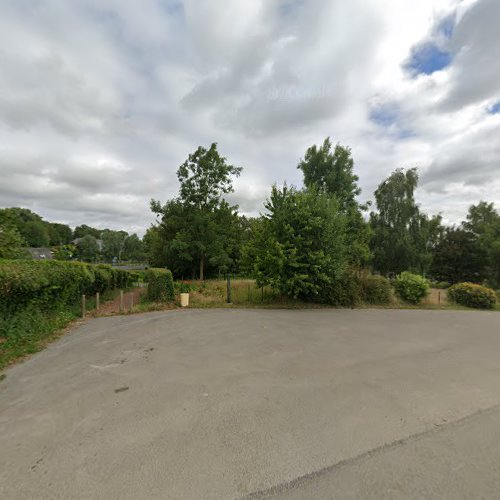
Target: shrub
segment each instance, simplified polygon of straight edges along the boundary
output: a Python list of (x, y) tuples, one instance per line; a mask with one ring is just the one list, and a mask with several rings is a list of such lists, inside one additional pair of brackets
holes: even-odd
[(149, 269), (146, 273), (146, 280), (148, 284), (147, 291), (147, 299), (154, 301), (173, 301), (175, 297), (174, 294), (174, 286), (172, 274), (169, 270), (161, 269)]
[(365, 303), (372, 304), (387, 304), (391, 302), (392, 292), (392, 288), (390, 283), (384, 276), (368, 274), (366, 275), (362, 275), (360, 280), (361, 282), (362, 298)]
[(408, 272), (404, 272), (397, 276), (394, 283), (396, 291), (401, 298), (406, 301), (413, 304), (418, 304), (427, 294), (429, 286), (428, 282), (424, 277)]
[(329, 285), (326, 294), (326, 300), (329, 304), (347, 307), (352, 307), (362, 302), (363, 295), (361, 281), (358, 273), (351, 269), (347, 269), (336, 279), (334, 280), (333, 284)]
[(450, 287), (450, 283), (445, 281), (442, 281), (434, 283), (434, 287), (438, 289), (447, 289)]
[(495, 306), (497, 299), (495, 291), (487, 287), (471, 283), (459, 283), (449, 288), (448, 293), (449, 298), (458, 304), (465, 306), (474, 308), (491, 309)]

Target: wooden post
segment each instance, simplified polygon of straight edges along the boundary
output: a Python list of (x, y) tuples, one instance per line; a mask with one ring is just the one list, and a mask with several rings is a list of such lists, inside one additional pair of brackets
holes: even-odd
[(251, 294), (250, 288), (250, 284), (248, 284), (248, 302), (250, 302)]
[(134, 303), (133, 304), (134, 300), (133, 292), (131, 292), (130, 295), (130, 311), (132, 311)]
[(263, 303), (264, 299), (264, 287), (262, 287), (261, 290), (261, 300)]
[(441, 292), (439, 289), (438, 294), (438, 302), (440, 308), (441, 305)]
[(96, 294), (96, 311), (99, 311), (100, 307), (100, 294), (98, 291)]
[(119, 312), (122, 313), (124, 312), (124, 294), (123, 290), (120, 290), (120, 301)]
[(83, 318), (85, 318), (86, 314), (86, 296), (84, 295), (82, 295), (81, 299), (82, 317)]

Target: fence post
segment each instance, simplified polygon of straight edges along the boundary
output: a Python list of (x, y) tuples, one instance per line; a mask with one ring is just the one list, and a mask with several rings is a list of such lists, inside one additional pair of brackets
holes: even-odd
[(100, 307), (100, 293), (98, 292), (96, 292), (96, 311), (99, 311)]
[(441, 305), (441, 292), (439, 289), (438, 294), (438, 302), (440, 308)]
[(262, 287), (261, 290), (261, 300), (263, 303), (264, 299), (264, 287)]
[(120, 301), (119, 312), (122, 313), (124, 312), (124, 294), (123, 290), (120, 290)]
[(228, 272), (227, 277), (227, 303), (230, 304), (231, 302), (231, 286), (230, 279), (230, 275)]
[(130, 311), (132, 311), (134, 303), (134, 299), (133, 292), (131, 292), (130, 295)]
[(250, 302), (251, 296), (250, 284), (248, 284), (248, 302)]
[(86, 314), (86, 296), (83, 294), (81, 298), (82, 317), (83, 318), (85, 318)]

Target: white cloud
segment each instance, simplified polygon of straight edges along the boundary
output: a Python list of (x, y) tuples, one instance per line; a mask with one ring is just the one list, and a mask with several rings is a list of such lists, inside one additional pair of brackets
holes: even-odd
[[(370, 198), (375, 186), (396, 167), (419, 166), (423, 175), (419, 199), (430, 212), (441, 212), (451, 222), (463, 219), (468, 205), (483, 198), (500, 203), (500, 186), (498, 182), (500, 115), (487, 112), (500, 98), (500, 42), (496, 22), (500, 15), (498, 2), (491, 0), (350, 0), (237, 0), (159, 0), (141, 3), (130, 0), (21, 0), (0, 5), (0, 206), (28, 206), (50, 219), (76, 224), (84, 223), (143, 231), (153, 219), (149, 209), (149, 198), (164, 200), (177, 194), (176, 169), (195, 147), (217, 141), (221, 151), (232, 163), (245, 167), (232, 198), (248, 214), (258, 214), (272, 182), (300, 183), (301, 177), (295, 166), (309, 145), (322, 141), (326, 135), (352, 148), (365, 199)], [(451, 64), (431, 74), (409, 75), (404, 66), (416, 46), (431, 41), (452, 54)], [(439, 32), (439, 25), (450, 15), (458, 21), (449, 37)]]

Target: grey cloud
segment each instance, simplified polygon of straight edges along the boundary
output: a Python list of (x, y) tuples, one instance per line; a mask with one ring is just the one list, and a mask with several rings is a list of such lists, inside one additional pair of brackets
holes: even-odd
[(444, 110), (450, 110), (500, 96), (500, 59), (498, 51), (499, 37), (500, 2), (496, 0), (478, 0), (465, 12), (455, 28), (451, 42), (451, 47), (456, 55), (452, 67), (452, 85), (449, 93), (443, 101), (442, 106)]

